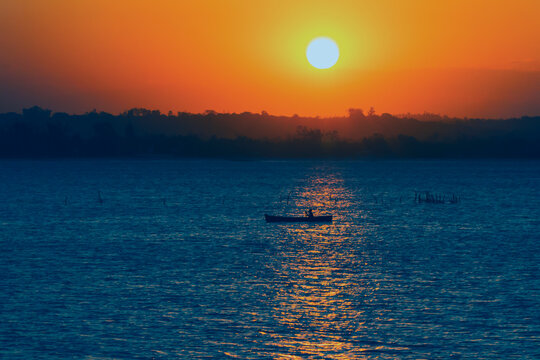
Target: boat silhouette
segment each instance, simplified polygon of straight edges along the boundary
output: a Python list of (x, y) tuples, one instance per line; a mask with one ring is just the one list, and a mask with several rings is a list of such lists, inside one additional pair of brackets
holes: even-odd
[(300, 216), (296, 217), (292, 216), (276, 216), (265, 214), (265, 218), (266, 222), (322, 222), (332, 222), (332, 215), (322, 216)]

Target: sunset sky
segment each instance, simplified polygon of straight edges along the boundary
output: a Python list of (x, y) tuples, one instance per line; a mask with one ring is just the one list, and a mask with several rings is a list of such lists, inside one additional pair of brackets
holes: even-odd
[[(136, 106), (162, 110), (200, 112), (210, 109), (220, 112), (264, 111), (282, 115), (345, 115), (348, 109), (375, 107), (376, 111), (396, 114), (430, 112), (467, 117), (505, 117), (540, 114), (540, 0), (379, 1), (274, 1), (84, 0), (0, 0), (0, 112), (15, 111), (34, 105), (61, 111), (80, 113), (94, 109), (116, 113)], [(306, 46), (317, 36), (331, 37), (339, 46), (340, 58), (334, 67), (322, 70), (312, 67), (306, 59)]]

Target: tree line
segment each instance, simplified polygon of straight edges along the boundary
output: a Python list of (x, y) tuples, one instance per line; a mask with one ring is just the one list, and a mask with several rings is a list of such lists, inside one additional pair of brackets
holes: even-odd
[(347, 117), (319, 118), (272, 116), (265, 112), (259, 113), (223, 114), (211, 111), (200, 114), (186, 113), (164, 114), (156, 110), (132, 109), (117, 115), (94, 111), (77, 115), (59, 113), (33, 106), (18, 113), (0, 113), (0, 158), (82, 157), (205, 157), (228, 158), (474, 158), (540, 158), (540, 117), (526, 117), (502, 120), (472, 119), (458, 119), (432, 114), (394, 116), (389, 114), (377, 115), (373, 109), (366, 113), (358, 109), (351, 109)]

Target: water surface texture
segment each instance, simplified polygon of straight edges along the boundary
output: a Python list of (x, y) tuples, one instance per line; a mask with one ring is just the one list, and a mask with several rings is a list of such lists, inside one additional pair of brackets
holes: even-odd
[[(26, 161), (0, 161), (0, 357), (12, 359), (48, 358), (55, 359), (196, 359), (200, 358), (291, 359), (540, 359), (540, 162), (498, 161), (376, 161), (354, 162), (276, 161), (259, 162), (146, 160)], [(333, 224), (265, 224), (264, 213), (300, 215), (310, 207), (317, 214), (334, 214)], [(415, 191), (461, 195), (459, 204), (415, 204)]]

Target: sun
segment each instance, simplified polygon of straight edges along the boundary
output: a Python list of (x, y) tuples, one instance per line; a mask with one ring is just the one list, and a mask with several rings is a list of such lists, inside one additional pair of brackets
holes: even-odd
[(311, 65), (316, 68), (321, 69), (326, 69), (330, 68), (336, 64), (338, 60), (339, 56), (339, 49), (335, 41), (330, 38), (326, 37), (317, 37), (311, 41), (307, 47), (306, 54), (308, 60)]

